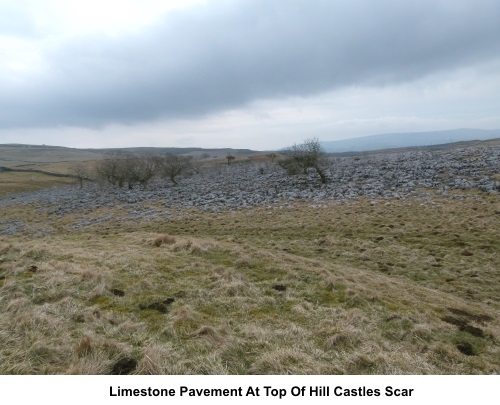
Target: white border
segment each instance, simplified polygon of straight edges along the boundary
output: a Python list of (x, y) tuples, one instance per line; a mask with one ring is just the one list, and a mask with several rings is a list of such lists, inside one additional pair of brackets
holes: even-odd
[[(32, 404), (68, 405), (127, 404), (192, 404), (196, 403), (211, 404), (254, 404), (258, 401), (262, 401), (266, 404), (311, 403), (326, 404), (344, 403), (353, 404), (385, 404), (389, 403), (414, 404), (434, 403), (449, 404), (479, 403), (484, 404), (500, 404), (500, 376), (0, 376), (1, 396), (3, 404), (27, 403)], [(180, 396), (180, 386), (185, 386), (190, 389), (219, 388), (241, 388), (243, 394), (247, 393), (249, 387), (259, 387), (260, 396), (228, 397)], [(116, 393), (117, 387), (134, 389), (161, 388), (175, 389), (176, 396), (164, 397), (134, 397), (110, 396), (110, 386)], [(379, 390), (381, 396), (336, 396), (333, 391), (337, 387), (357, 391), (361, 388)], [(411, 396), (385, 396), (386, 386), (402, 389), (413, 389)], [(310, 387), (329, 387), (329, 396), (309, 396)], [(266, 386), (281, 390), (287, 394), (282, 398), (266, 395), (264, 387)], [(305, 386), (304, 395), (292, 396), (291, 391), (295, 387), (294, 392), (299, 393)]]

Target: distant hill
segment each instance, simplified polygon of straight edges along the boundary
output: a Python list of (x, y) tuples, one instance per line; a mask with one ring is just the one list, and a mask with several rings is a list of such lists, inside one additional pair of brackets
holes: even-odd
[(500, 138), (500, 129), (493, 130), (471, 129), (456, 129), (452, 130), (421, 132), (389, 133), (335, 141), (330, 141), (320, 142), (327, 152), (350, 152), (376, 150), (391, 148), (397, 148), (417, 146), (425, 146), (443, 144), (455, 142), (477, 140), (484, 140), (496, 138)]
[(48, 165), (52, 165), (50, 171), (56, 170), (54, 164), (66, 163), (62, 170), (66, 170), (67, 166), (76, 162), (85, 162), (98, 160), (104, 158), (108, 152), (166, 154), (181, 154), (196, 157), (194, 158), (210, 159), (223, 158), (229, 154), (236, 156), (250, 156), (254, 154), (263, 153), (247, 149), (216, 148), (208, 149), (194, 147), (190, 148), (158, 147), (105, 148), (99, 149), (80, 149), (57, 146), (41, 145), (9, 144), (0, 144), (0, 167), (15, 169), (40, 169), (49, 170)]
[(166, 154), (181, 155), (179, 154), (188, 155), (196, 155), (206, 153), (223, 156), (228, 154), (237, 155), (249, 155), (259, 152), (248, 149), (217, 148), (207, 149), (209, 148), (189, 147), (129, 147), (127, 148), (118, 148), (96, 149), (84, 149), (89, 151), (112, 152), (120, 151), (139, 154), (143, 153)]

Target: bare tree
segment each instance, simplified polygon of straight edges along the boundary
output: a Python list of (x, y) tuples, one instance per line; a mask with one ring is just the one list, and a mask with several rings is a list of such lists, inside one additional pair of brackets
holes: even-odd
[(234, 156), (229, 153), (226, 157), (227, 161), (227, 164), (230, 165), (231, 161), (235, 160), (235, 156)]
[(91, 181), (92, 179), (91, 173), (89, 169), (85, 166), (82, 164), (77, 164), (77, 165), (73, 167), (72, 171), (74, 175), (77, 179), (79, 183), (79, 189), (83, 188), (83, 182), (86, 181)]
[(124, 162), (127, 173), (127, 178), (126, 180), (130, 189), (135, 183), (139, 183), (142, 187), (146, 187), (149, 182), (155, 175), (159, 173), (162, 163), (162, 161), (160, 157), (152, 155), (138, 155), (134, 156), (130, 155), (126, 157)]
[(176, 185), (178, 184), (175, 178), (180, 175), (186, 170), (190, 167), (190, 160), (188, 157), (179, 155), (167, 155), (162, 158), (162, 162), (160, 171), (163, 176), (168, 178)]
[(295, 144), (286, 151), (287, 158), (280, 163), (281, 166), (287, 170), (289, 174), (297, 174), (301, 172), (306, 173), (309, 168), (314, 168), (316, 172), (320, 177), (321, 183), (325, 184), (327, 181), (325, 170), (327, 166), (327, 161), (326, 154), (319, 141), (318, 138), (312, 138), (304, 141), (304, 143), (300, 145)]
[(119, 154), (113, 153), (108, 153), (106, 157), (97, 164), (96, 169), (97, 176), (102, 179), (107, 181), (113, 185), (118, 185), (120, 188), (123, 187), (127, 179), (127, 171), (125, 162), (123, 156)]
[(151, 179), (158, 173), (162, 163), (161, 157), (151, 155), (136, 155), (129, 153), (110, 153), (101, 161), (97, 164), (96, 171), (98, 178), (105, 180), (111, 184), (119, 186), (120, 188), (127, 184), (128, 188), (132, 189), (135, 184), (139, 184), (144, 187), (148, 184)]

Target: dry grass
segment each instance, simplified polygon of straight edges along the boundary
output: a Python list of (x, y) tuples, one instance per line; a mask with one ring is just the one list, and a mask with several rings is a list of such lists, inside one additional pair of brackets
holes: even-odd
[(0, 195), (5, 195), (17, 193), (35, 191), (48, 188), (61, 186), (75, 183), (75, 179), (64, 177), (57, 177), (35, 172), (11, 172), (5, 171), (0, 173)]
[(36, 147), (20, 146), (4, 146), (0, 145), (0, 166), (12, 168), (35, 168), (39, 169), (44, 165), (54, 165), (60, 167), (70, 167), (76, 162), (81, 162), (90, 161), (103, 158), (104, 153), (98, 150), (94, 151), (89, 151), (76, 149), (56, 147), (46, 147), (40, 146)]
[[(461, 200), (446, 199), (390, 201), (373, 204), (366, 200), (320, 207), (306, 206), (260, 208), (217, 214), (186, 212), (183, 218), (153, 223), (112, 223), (76, 232), (71, 226), (82, 218), (75, 215), (52, 221), (52, 234), (39, 238), (23, 236), (0, 237), (0, 365), (0, 374), (331, 374), (475, 374), (500, 372), (500, 273), (500, 230), (498, 198), (480, 196)], [(49, 220), (36, 215), (36, 207), (11, 208), (3, 212), (7, 218), (19, 218), (30, 223)]]
[(176, 242), (176, 240), (174, 236), (168, 235), (164, 234), (166, 235), (161, 235), (155, 238), (153, 242), (152, 243), (154, 246), (159, 247), (163, 244), (172, 244)]

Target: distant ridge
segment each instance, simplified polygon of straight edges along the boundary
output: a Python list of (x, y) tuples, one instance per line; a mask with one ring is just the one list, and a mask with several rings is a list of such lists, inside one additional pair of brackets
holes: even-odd
[(133, 147), (111, 148), (75, 148), (62, 146), (46, 145), (22, 144), (17, 144), (12, 143), (8, 144), (0, 144), (0, 148), (11, 148), (17, 151), (35, 151), (41, 153), (46, 152), (50, 152), (54, 150), (65, 152), (86, 152), (100, 154), (111, 152), (134, 153), (172, 154), (176, 155), (181, 154), (206, 153), (230, 154), (239, 155), (247, 155), (259, 153), (259, 151), (248, 149), (220, 148), (181, 147)]
[(389, 133), (335, 141), (330, 141), (320, 142), (327, 152), (335, 152), (339, 153), (346, 152), (356, 152), (394, 148), (398, 148), (418, 146), (426, 146), (464, 141), (483, 140), (496, 138), (500, 138), (500, 129), (491, 130), (475, 129), (456, 129), (452, 130), (433, 131), (423, 132)]

